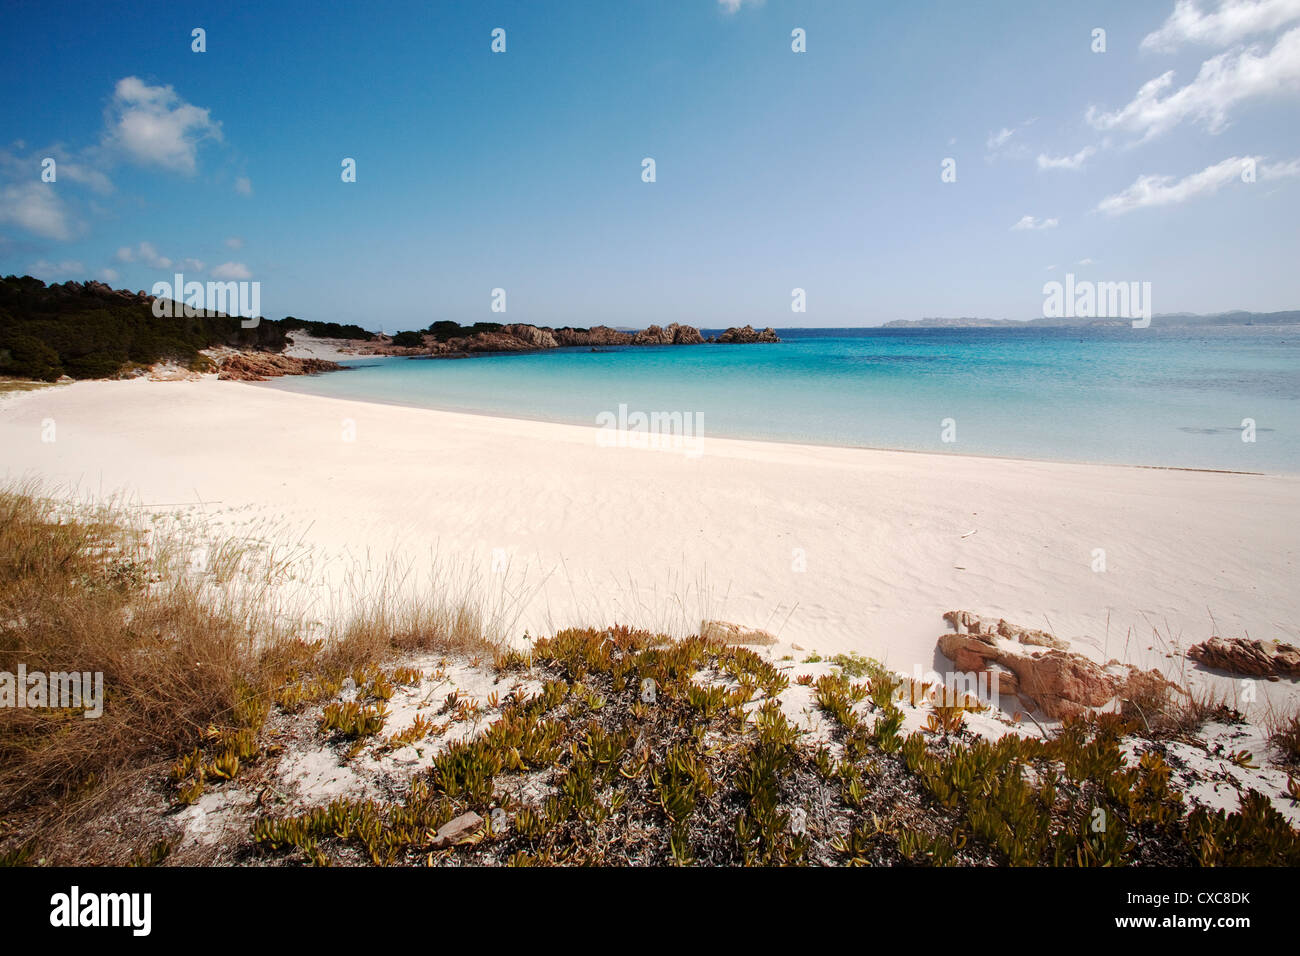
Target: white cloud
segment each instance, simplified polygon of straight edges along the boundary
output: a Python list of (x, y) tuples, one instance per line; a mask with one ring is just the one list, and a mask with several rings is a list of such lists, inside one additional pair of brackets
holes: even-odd
[(111, 181), (106, 174), (96, 169), (72, 162), (59, 162), (56, 168), (58, 178), (89, 186), (95, 193), (104, 194), (112, 192), (113, 186)]
[(1080, 260), (1076, 263), (1081, 266), (1086, 266), (1094, 264), (1094, 260), (1086, 257)]
[(247, 177), (238, 177), (235, 181), (234, 185), (235, 191), (241, 195), (248, 196), (252, 195), (252, 189), (251, 180)]
[(242, 263), (234, 262), (227, 262), (213, 268), (211, 274), (214, 278), (224, 280), (246, 280), (251, 278), (251, 273), (247, 266)]
[(986, 147), (990, 152), (1000, 148), (1015, 134), (1014, 130), (1004, 127), (999, 132), (990, 134), (986, 142)]
[(1200, 171), (1179, 179), (1169, 176), (1149, 175), (1141, 176), (1123, 192), (1107, 197), (1098, 204), (1097, 211), (1114, 216), (1138, 209), (1180, 204), (1195, 198), (1213, 194), (1234, 181), (1241, 182), (1244, 173), (1251, 164), (1255, 165), (1255, 178), (1265, 181), (1300, 175), (1300, 160), (1269, 164), (1262, 163), (1259, 157), (1231, 157)]
[(52, 262), (42, 259), (32, 265), (29, 270), (31, 275), (38, 278), (48, 279), (74, 277), (79, 277), (84, 274), (85, 270), (83, 265), (80, 261), (68, 260), (57, 262)]
[(47, 158), (55, 160), (54, 170), (57, 184), (72, 183), (89, 186), (96, 193), (107, 194), (113, 190), (112, 182), (104, 172), (81, 161), (71, 158), (71, 154), (61, 145), (52, 145), (44, 149), (28, 153), (0, 150), (0, 168), (7, 178), (21, 181), (38, 176), (43, 178), (45, 171), (44, 162)]
[(718, 3), (723, 9), (725, 13), (732, 14), (736, 13), (741, 7), (747, 3), (757, 6), (762, 4), (763, 0), (718, 0)]
[(107, 267), (100, 270), (97, 277), (102, 281), (108, 283), (116, 282), (119, 278), (119, 275), (117, 271)]
[(227, 247), (233, 250), (237, 250), (242, 248), (244, 244), (244, 240), (240, 237), (229, 237), (224, 242)]
[(1294, 159), (1289, 161), (1271, 164), (1261, 164), (1257, 171), (1258, 178), (1262, 181), (1267, 181), (1296, 176), (1300, 176), (1300, 159)]
[(0, 223), (11, 223), (38, 235), (52, 239), (69, 239), (74, 232), (64, 204), (57, 194), (54, 185), (33, 181), (28, 183), (13, 184), (0, 188)]
[(1043, 170), (1052, 169), (1079, 170), (1087, 160), (1096, 153), (1096, 147), (1088, 146), (1069, 156), (1057, 157), (1051, 157), (1045, 154), (1039, 154), (1037, 161), (1038, 168)]
[(203, 261), (192, 258), (186, 258), (180, 261), (180, 267), (183, 271), (200, 272), (204, 271), (205, 265)]
[(1300, 0), (1222, 0), (1217, 11), (1202, 13), (1196, 0), (1178, 0), (1173, 11), (1161, 28), (1147, 35), (1141, 42), (1142, 49), (1169, 53), (1185, 43), (1224, 47), (1255, 34), (1273, 31), (1300, 18)]
[(1221, 54), (1204, 62), (1194, 81), (1172, 93), (1174, 71), (1169, 71), (1143, 85), (1131, 102), (1119, 110), (1108, 113), (1089, 106), (1086, 119), (1097, 129), (1126, 129), (1150, 138), (1171, 129), (1186, 120), (1202, 121), (1212, 133), (1221, 131), (1227, 124), (1229, 110), (1245, 100), (1300, 90), (1300, 27), (1286, 33), (1266, 52), (1258, 45)]
[(1028, 146), (1023, 142), (1022, 131), (1034, 125), (1037, 121), (1038, 117), (1031, 117), (1019, 123), (1016, 127), (1003, 127), (996, 131), (988, 134), (986, 141), (986, 159), (1002, 156), (1015, 159), (1027, 158), (1030, 154)]
[(139, 261), (152, 268), (166, 269), (172, 267), (172, 259), (162, 256), (150, 242), (141, 242), (135, 247), (120, 247), (115, 255), (120, 262), (129, 263)]
[(132, 75), (118, 81), (109, 109), (107, 141), (121, 149), (140, 163), (159, 166), (184, 173), (193, 173), (197, 166), (198, 145), (206, 139), (222, 139), (220, 124), (212, 120), (208, 109), (197, 107), (181, 99), (171, 86), (150, 86)]
[(1054, 228), (1059, 224), (1057, 218), (1048, 218), (1043, 220), (1039, 220), (1034, 216), (1026, 214), (1017, 223), (1012, 226), (1012, 230), (1042, 230)]

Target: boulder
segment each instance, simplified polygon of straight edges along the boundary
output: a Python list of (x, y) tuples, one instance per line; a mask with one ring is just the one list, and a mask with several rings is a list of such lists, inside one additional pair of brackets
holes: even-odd
[(671, 323), (666, 330), (670, 335), (672, 344), (679, 345), (703, 344), (704, 340), (699, 330), (694, 327)]
[(1300, 648), (1284, 642), (1256, 640), (1241, 638), (1224, 638), (1215, 636), (1188, 649), (1188, 656), (1206, 666), (1237, 674), (1261, 677), (1300, 677)]
[(1016, 694), (1051, 718), (1074, 716), (1111, 704), (1116, 698), (1148, 698), (1175, 688), (1158, 670), (1143, 671), (1114, 661), (1102, 666), (1085, 656), (1068, 650), (1068, 643), (1044, 632), (1012, 625), (1004, 620), (993, 622), (967, 611), (951, 611), (943, 616), (957, 631), (940, 636), (937, 647), (958, 671), (997, 674), (999, 694)]
[(221, 361), (218, 374), (218, 380), (249, 381), (261, 381), (278, 376), (311, 374), (342, 369), (341, 365), (327, 360), (307, 358), (297, 358), (269, 352), (242, 352), (229, 355)]
[(752, 326), (748, 325), (740, 328), (733, 327), (728, 329), (717, 338), (718, 343), (740, 344), (763, 343), (777, 343), (781, 341), (773, 329), (769, 327), (760, 332), (756, 331)]
[(1099, 665), (1079, 654), (1056, 650), (1051, 650), (1000, 661), (1016, 674), (1021, 694), (1033, 700), (1044, 714), (1050, 717), (1075, 716), (1093, 708), (1100, 708), (1110, 703), (1118, 694), (1123, 682), (1118, 675), (1109, 673)]
[(470, 811), (456, 817), (441, 827), (436, 833), (432, 843), (433, 849), (442, 849), (460, 843), (470, 836), (482, 826), (484, 820), (477, 813)]
[(537, 347), (529, 342), (503, 330), (494, 332), (480, 332), (468, 337), (453, 338), (444, 343), (450, 352), (480, 352), (487, 353), (532, 351)]
[(632, 334), (625, 332), (621, 332), (606, 326), (596, 326), (589, 329), (576, 329), (569, 327), (551, 330), (553, 335), (561, 346), (602, 346), (631, 344)]
[(997, 678), (996, 688), (998, 693), (1013, 695), (1020, 693), (1019, 680), (1014, 671), (999, 663), (992, 661), (987, 664), (987, 670), (990, 675), (989, 687), (993, 688), (992, 676)]
[(1060, 650), (1068, 650), (1068, 643), (1044, 631), (1012, 625), (1004, 619), (993, 622), (968, 611), (951, 611), (944, 614), (944, 618), (958, 633), (979, 634), (1001, 637), (1027, 645), (1048, 647)]
[(500, 331), (505, 334), (512, 336), (527, 344), (530, 348), (543, 349), (556, 348), (559, 344), (551, 330), (528, 325), (515, 324), (504, 326)]
[(671, 334), (657, 325), (650, 325), (644, 330), (634, 333), (632, 339), (632, 345), (665, 345), (672, 344), (672, 338)]
[(770, 645), (776, 643), (776, 637), (767, 632), (757, 629), (747, 629), (730, 622), (714, 620), (705, 620), (701, 623), (700, 636), (706, 640), (714, 640), (733, 645)]

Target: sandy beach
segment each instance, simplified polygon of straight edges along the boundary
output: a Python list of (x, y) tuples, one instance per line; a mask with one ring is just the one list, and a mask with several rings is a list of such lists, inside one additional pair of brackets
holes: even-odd
[[(1159, 667), (1180, 683), (1218, 682), (1231, 694), (1234, 682), (1197, 669), (1181, 652), (1214, 634), (1298, 640), (1300, 596), (1295, 583), (1295, 528), (1300, 526), (1300, 478), (1041, 462), (709, 439), (691, 456), (680, 451), (601, 446), (596, 429), (337, 400), (209, 379), (196, 382), (86, 382), (11, 396), (0, 407), (4, 479), (39, 478), (49, 490), (91, 496), (125, 493), (148, 514), (188, 508), (232, 533), (272, 524), (314, 552), (325, 580), (349, 566), (448, 561), (509, 596), (521, 631), (543, 634), (568, 624), (631, 623), (684, 635), (711, 617), (769, 630), (786, 646), (827, 653), (851, 650), (879, 658), (901, 672), (932, 668), (944, 611), (962, 609), (1052, 631), (1092, 658)], [(1270, 685), (1271, 695), (1294, 693), (1287, 681)]]

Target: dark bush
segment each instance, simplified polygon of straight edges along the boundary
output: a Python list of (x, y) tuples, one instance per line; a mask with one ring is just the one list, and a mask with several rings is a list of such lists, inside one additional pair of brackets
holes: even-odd
[(57, 352), (45, 343), (28, 335), (13, 330), (0, 336), (0, 374), (46, 381), (56, 381), (63, 373), (63, 369)]
[(238, 316), (154, 316), (150, 299), (140, 294), (111, 289), (103, 284), (70, 282), (51, 285), (29, 276), (9, 276), (0, 281), (0, 374), (52, 381), (64, 373), (75, 378), (110, 378), (130, 366), (172, 360), (191, 368), (206, 367), (199, 351), (216, 346), (281, 351), (286, 344), (285, 329), (321, 327), (319, 334), (334, 337), (370, 337), (359, 328), (328, 323), (304, 323), (293, 318), (282, 322), (264, 319), (247, 329)]
[(464, 334), (462, 328), (459, 323), (452, 321), (436, 321), (429, 326), (427, 331), (434, 336), (437, 341), (441, 342), (445, 342), (453, 338), (459, 337)]
[(423, 345), (423, 333), (415, 331), (403, 331), (395, 334), (392, 338), (393, 345), (401, 347), (419, 347)]
[(312, 336), (320, 338), (335, 338), (365, 340), (370, 340), (374, 338), (374, 334), (354, 324), (341, 324), (332, 322), (306, 321), (298, 319), (292, 316), (288, 316), (280, 323), (286, 330), (297, 329), (302, 329)]

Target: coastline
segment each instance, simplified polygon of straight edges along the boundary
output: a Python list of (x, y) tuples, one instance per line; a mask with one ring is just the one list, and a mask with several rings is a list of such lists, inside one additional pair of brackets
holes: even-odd
[[(1021, 456), (931, 449), (918, 449), (860, 444), (841, 444), (825, 441), (729, 434), (716, 436), (717, 440), (794, 446), (795, 447), (838, 449), (1002, 461), (1047, 464), (1078, 465), (1102, 468), (1127, 468), (1264, 477), (1300, 477), (1300, 475), (1282, 471), (1259, 471), (1123, 462), (1092, 461), (1083, 459), (1038, 458)], [(448, 414), (594, 429), (600, 427), (593, 424), (542, 417), (531, 417), (523, 413), (509, 414), (480, 409), (437, 407), (372, 397), (363, 399), (350, 397), (317, 396), (284, 387), (284, 381), (294, 378), (285, 375), (282, 379), (248, 383), (296, 394), (387, 407), (423, 410)], [(408, 356), (412, 360), (423, 360), (427, 356)], [(344, 355), (340, 362), (358, 357)]]
[[(738, 434), (719, 434), (717, 440), (784, 445), (809, 448), (823, 448), (1001, 461), (1085, 466), (1103, 468), (1126, 468), (1264, 477), (1300, 477), (1300, 473), (1281, 471), (1260, 471), (1130, 462), (1097, 461), (1084, 459), (1044, 458), (976, 452), (951, 451), (940, 449), (918, 449), (861, 444), (838, 444), (830, 441)], [(317, 395), (296, 390), (291, 383), (299, 376), (283, 376), (270, 380), (248, 383), (293, 394), (388, 407), (429, 411), (449, 414), (594, 429), (599, 427), (591, 423), (528, 415), (521, 412), (510, 414), (484, 409), (438, 407), (375, 397), (341, 397)], [(361, 356), (328, 347), (285, 349), (285, 354), (298, 358), (321, 358), (342, 364), (342, 371), (362, 366), (368, 358), (402, 358), (415, 361), (440, 357), (420, 356)], [(468, 358), (485, 357), (484, 353), (462, 356)]]
[[(1170, 676), (1235, 694), (1235, 680), (1194, 666), (1181, 651), (1215, 634), (1292, 641), (1300, 637), (1300, 596), (1294, 590), (1294, 529), (1300, 522), (1300, 477), (1037, 461), (705, 437), (698, 458), (667, 450), (599, 447), (591, 427), (336, 399), (208, 379), (200, 382), (87, 382), (19, 394), (0, 405), (5, 481), (37, 477), (50, 489), (100, 496), (122, 491), (159, 510), (183, 502), (208, 502), (198, 511), (230, 531), (275, 524), (318, 554), (326, 580), (344, 564), (394, 555), (416, 566), (436, 556), (521, 599), (518, 630), (536, 635), (574, 623), (632, 623), (681, 634), (712, 617), (772, 631), (782, 653), (853, 651), (878, 657), (902, 673), (934, 666), (944, 611), (961, 608), (1052, 631), (1089, 657), (1178, 671)], [(1298, 696), (1295, 681), (1266, 685), (1260, 703)], [(41, 442), (42, 424), (53, 421), (58, 438)], [(1093, 571), (1095, 548), (1106, 554), (1106, 572)]]
[[(484, 355), (495, 360), (472, 370), (458, 367), (444, 372), (405, 365), (406, 357), (371, 357), (329, 353), (356, 375), (341, 377), (284, 377), (273, 384), (290, 391), (395, 406), (589, 426), (620, 396), (634, 408), (680, 410), (711, 435), (749, 441), (990, 458), (1255, 474), (1300, 475), (1300, 461), (1285, 436), (1295, 430), (1294, 411), (1285, 402), (1287, 392), (1267, 387), (1268, 369), (1261, 371), (1257, 389), (1230, 399), (1243, 409), (1240, 426), (1207, 396), (1226, 383), (1216, 378), (1195, 394), (1122, 384), (1103, 388), (1095, 403), (1072, 381), (1063, 386), (1012, 382), (985, 388), (982, 380), (1001, 381), (997, 363), (973, 375), (953, 368), (950, 348), (942, 351), (943, 373), (906, 371), (918, 360), (911, 344), (883, 358), (836, 346), (825, 358), (813, 340), (795, 340), (788, 357), (769, 350), (736, 349), (717, 359), (694, 352), (679, 363), (666, 347), (645, 357), (623, 348), (607, 361), (600, 355)], [(822, 406), (818, 407), (802, 380), (827, 363), (839, 372), (826, 381)], [(863, 360), (894, 370), (868, 379), (870, 386), (857, 387), (847, 371)], [(1033, 407), (1041, 390), (1043, 402), (1055, 403), (1075, 427), (1068, 428)], [(966, 412), (958, 443), (955, 429), (941, 441), (938, 426), (960, 408)], [(1258, 445), (1240, 430), (1259, 421)], [(573, 386), (556, 390), (557, 376), (571, 376)], [(774, 377), (768, 390), (754, 384), (770, 372)], [(1132, 406), (1149, 409), (1140, 420), (1129, 417)], [(935, 383), (946, 376), (957, 375), (950, 388)], [(1066, 360), (1050, 352), (1039, 363)], [(1174, 364), (1199, 360), (1185, 355)]]

